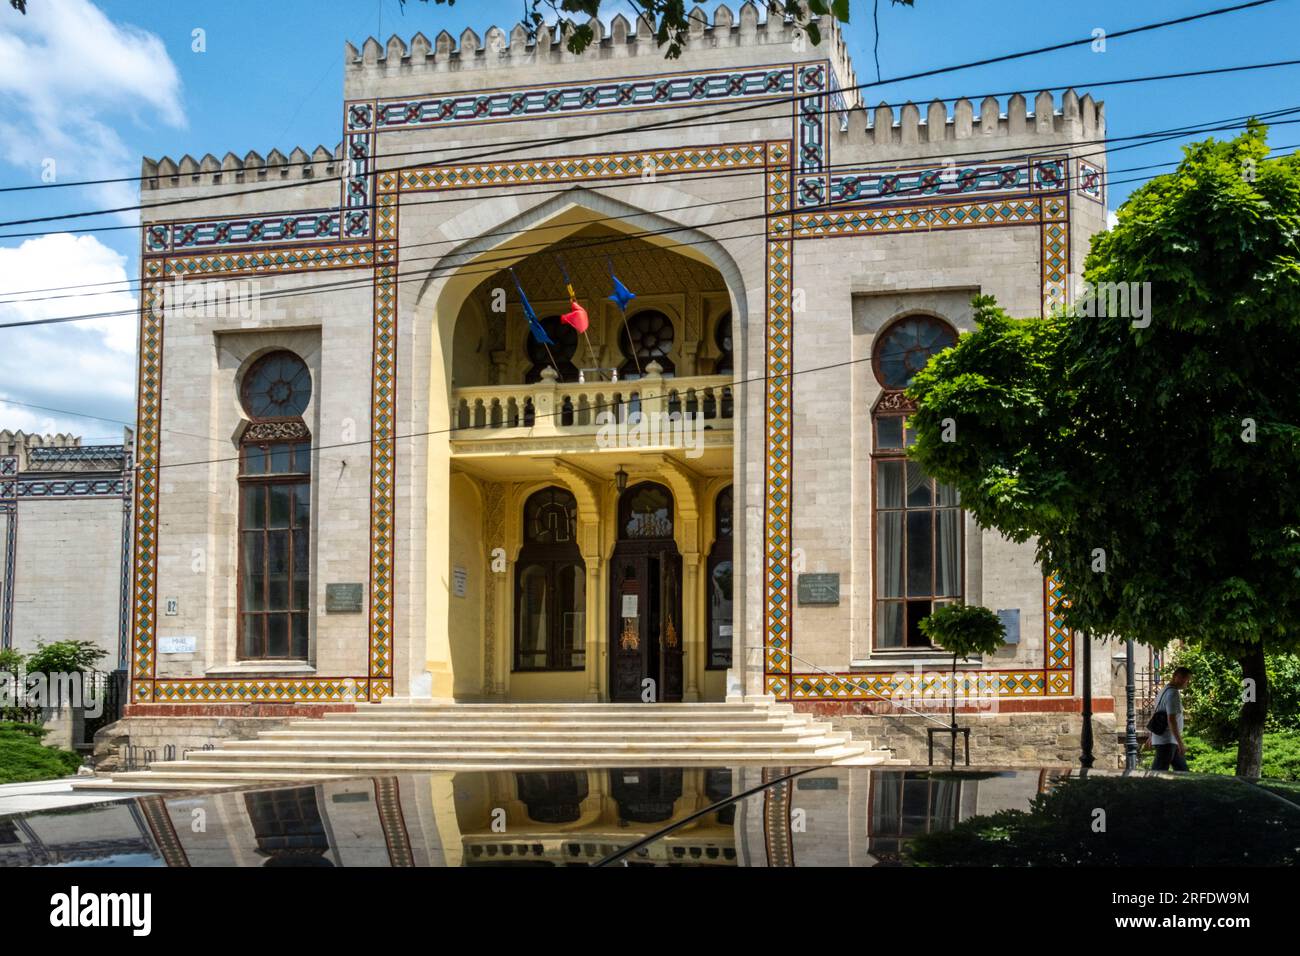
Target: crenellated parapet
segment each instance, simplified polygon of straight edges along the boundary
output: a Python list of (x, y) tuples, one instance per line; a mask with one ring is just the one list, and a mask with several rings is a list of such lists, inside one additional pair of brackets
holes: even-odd
[(274, 148), (264, 157), (255, 151), (250, 151), (241, 158), (230, 151), (221, 160), (210, 153), (197, 160), (187, 153), (178, 161), (165, 156), (155, 160), (144, 157), (141, 168), (141, 189), (146, 191), (170, 188), (279, 182), (299, 180), (306, 182), (337, 179), (343, 165), (343, 149), (340, 143), (332, 152), (320, 144), (309, 154), (301, 147), (294, 148), (288, 156)]
[(859, 108), (850, 111), (847, 127), (839, 135), (837, 143), (878, 147), (935, 145), (970, 140), (1040, 136), (1074, 143), (1105, 138), (1105, 111), (1103, 102), (1095, 101), (1089, 93), (1080, 98), (1074, 90), (1067, 90), (1058, 100), (1048, 91), (1039, 92), (1034, 98), (1032, 111), (1025, 96), (1018, 93), (1010, 97), (1004, 112), (997, 97), (988, 96), (981, 101), (978, 110), (970, 99), (963, 98), (949, 103), (939, 100), (929, 102), (923, 114), (919, 105), (907, 103), (899, 107), (883, 103), (873, 109)]
[[(457, 37), (443, 30), (432, 41), (419, 32), (409, 42), (393, 34), (385, 44), (371, 36), (358, 48), (350, 42), (345, 44), (345, 79), (407, 76), (428, 73), (544, 67), (550, 65), (596, 62), (648, 56), (664, 62), (664, 47), (657, 42), (653, 23), (642, 14), (634, 22), (617, 13), (607, 25), (594, 18), (588, 22), (594, 39), (579, 56), (567, 50), (568, 33), (555, 25), (543, 25), (533, 32), (521, 21), (508, 30), (493, 25), (481, 35), (468, 27)], [(735, 14), (726, 4), (717, 6), (711, 22), (701, 8), (692, 10), (682, 59), (702, 51), (756, 47), (785, 47), (790, 51), (789, 60), (830, 59), (843, 84), (850, 87), (856, 83), (839, 23), (829, 16), (817, 19), (822, 42), (814, 47), (796, 24), (781, 17), (761, 16), (758, 4), (746, 1)], [(857, 99), (849, 94), (851, 105)]]

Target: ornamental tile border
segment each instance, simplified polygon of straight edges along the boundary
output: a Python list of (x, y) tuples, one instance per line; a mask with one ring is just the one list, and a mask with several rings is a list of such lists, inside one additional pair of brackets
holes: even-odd
[(1104, 205), (1104, 172), (1100, 167), (1079, 158), (1077, 177), (1077, 192), (1087, 198)]
[(760, 144), (745, 143), (681, 149), (649, 150), (484, 164), (427, 166), (402, 170), (398, 172), (403, 193), (544, 183), (631, 178), (661, 173), (689, 173), (720, 169), (763, 169), (766, 157)]
[(357, 115), (354, 128), (381, 132), (552, 117), (565, 114), (625, 111), (690, 106), (726, 101), (735, 102), (793, 95), (794, 91), (794, 64), (776, 64), (769, 66), (696, 72), (687, 74), (622, 77), (601, 82), (470, 91), (443, 96), (392, 97), (359, 104), (371, 106), (370, 115)]

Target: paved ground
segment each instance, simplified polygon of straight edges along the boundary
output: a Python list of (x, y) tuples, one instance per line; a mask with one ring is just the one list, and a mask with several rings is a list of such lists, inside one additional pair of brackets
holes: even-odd
[(0, 815), (21, 813), (98, 803), (107, 800), (118, 800), (140, 795), (132, 792), (114, 791), (72, 790), (71, 782), (80, 779), (72, 776), (46, 781), (0, 785)]

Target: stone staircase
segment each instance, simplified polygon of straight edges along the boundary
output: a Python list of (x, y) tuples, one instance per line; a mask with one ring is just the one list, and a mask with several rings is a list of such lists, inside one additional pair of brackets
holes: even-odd
[(776, 765), (881, 764), (891, 760), (888, 752), (876, 751), (806, 714), (795, 714), (792, 705), (763, 700), (726, 703), (632, 704), (531, 703), (467, 704), (391, 699), (381, 704), (363, 705), (354, 712), (293, 721), (284, 729), (265, 731), (252, 740), (228, 741), (211, 751), (192, 751), (185, 760), (152, 763), (149, 770), (85, 779), (78, 786), (99, 789), (206, 789), (269, 782), (312, 780), (379, 773), (455, 770), (546, 770), (607, 767)]

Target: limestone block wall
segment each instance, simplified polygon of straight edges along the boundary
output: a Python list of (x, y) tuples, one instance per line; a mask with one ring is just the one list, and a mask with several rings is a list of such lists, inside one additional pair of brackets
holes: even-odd
[(23, 499), (19, 502), (16, 535), (16, 564), (13, 582), (5, 582), (4, 587), (13, 587), (13, 648), (30, 654), (38, 644), (69, 640), (91, 640), (108, 653), (101, 666), (104, 670), (115, 668), (118, 654), (122, 539), (122, 500), (115, 497), (76, 499), (69, 498)]

